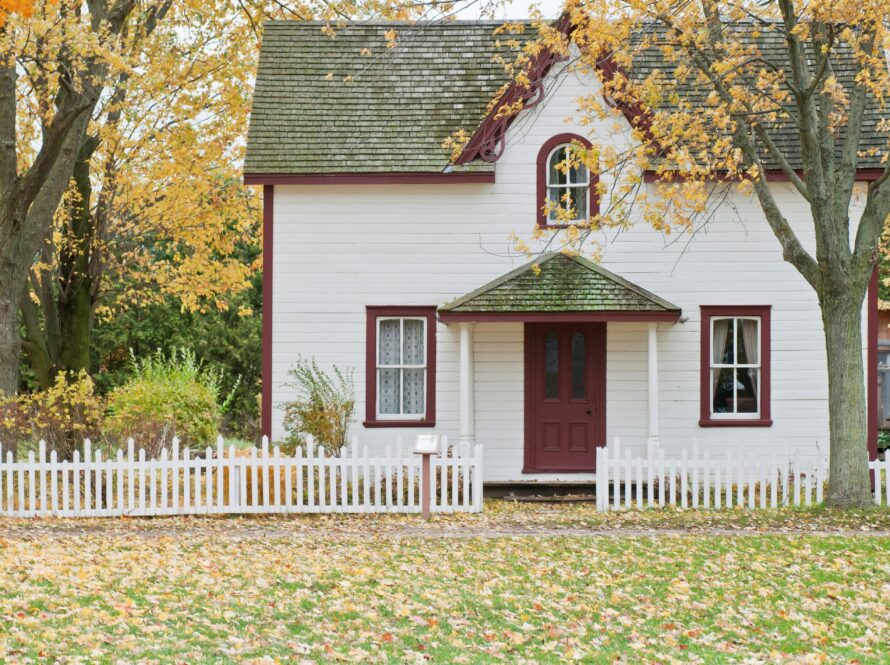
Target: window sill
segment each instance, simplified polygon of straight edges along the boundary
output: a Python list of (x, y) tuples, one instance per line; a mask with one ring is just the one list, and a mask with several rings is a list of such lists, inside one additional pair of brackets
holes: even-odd
[[(576, 223), (570, 223), (568, 224), (539, 224), (539, 228), (547, 230), (563, 230), (571, 228), (582, 228), (589, 229), (589, 226), (580, 226)], [(579, 224), (581, 221), (579, 219)]]
[(772, 419), (700, 419), (699, 424), (700, 427), (770, 427), (773, 423)]
[(409, 428), (413, 427), (420, 428), (426, 428), (435, 427), (435, 420), (367, 420), (362, 423), (365, 428)]

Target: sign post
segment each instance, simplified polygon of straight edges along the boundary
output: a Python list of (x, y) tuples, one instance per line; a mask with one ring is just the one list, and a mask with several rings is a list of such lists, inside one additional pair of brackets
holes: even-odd
[(431, 456), (439, 452), (440, 439), (440, 435), (422, 434), (416, 437), (414, 449), (414, 453), (422, 456), (421, 485), (421, 506), (423, 519), (428, 521), (430, 517), (431, 483)]

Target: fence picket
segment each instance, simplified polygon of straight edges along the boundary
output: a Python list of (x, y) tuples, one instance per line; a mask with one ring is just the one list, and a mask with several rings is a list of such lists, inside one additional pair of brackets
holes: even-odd
[(440, 478), (439, 482), (440, 494), (438, 505), (443, 510), (447, 508), (447, 494), (448, 490), (447, 465), (447, 461), (446, 457), (448, 448), (448, 438), (443, 436), (442, 446), (439, 452), (438, 461), (439, 459)]
[(279, 509), (282, 505), (281, 486), (281, 460), (280, 447), (276, 445), (273, 450), (273, 474), (274, 491), (273, 493), (274, 507)]
[(38, 444), (39, 466), (40, 500), (39, 514), (43, 515), (47, 515), (47, 469), (46, 442), (41, 439)]
[(664, 449), (659, 449), (658, 472), (659, 482), (658, 480), (659, 488), (659, 507), (664, 507), (666, 498), (665, 495), (666, 491), (665, 474), (665, 453)]
[(303, 475), (304, 467), (302, 453), (302, 448), (297, 448), (295, 452), (296, 464), (296, 473), (297, 477), (296, 482), (296, 504), (298, 508), (302, 508), (304, 504), (304, 500), (303, 491), (304, 487), (303, 482)]
[(351, 507), (356, 512), (360, 504), (358, 474), (359, 470), (358, 461), (358, 442), (357, 437), (353, 437), (351, 443), (350, 449), (351, 457), (351, 473), (352, 485), (351, 492), (352, 496), (351, 501)]
[(59, 509), (58, 500), (57, 475), (57, 454), (56, 450), (52, 450), (50, 456), (50, 465), (49, 472), (51, 504), (50, 505), (50, 514), (57, 518)]
[(62, 507), (61, 505), (62, 515), (67, 516), (70, 514), (70, 490), (69, 471), (72, 464), (68, 461), (62, 461), (60, 465), (61, 466), (62, 480)]
[[(14, 491), (14, 478), (13, 455), (12, 451), (10, 449), (6, 454), (7, 465), (6, 474), (6, 508), (8, 516), (12, 516), (15, 514)], [(78, 453), (75, 450), (75, 457)]]
[(330, 479), (329, 485), (330, 499), (329, 497), (330, 505), (331, 510), (337, 510), (337, 486), (336, 459), (332, 453), (327, 461)]
[(704, 509), (710, 508), (710, 499), (711, 491), (710, 487), (711, 469), (711, 463), (709, 451), (705, 450), (703, 454), (702, 473), (702, 489), (703, 493), (702, 500)]
[(111, 460), (109, 457), (109, 475), (114, 474), (115, 478), (114, 482), (115, 496), (116, 498), (114, 506), (109, 506), (114, 509), (116, 513), (124, 506), (124, 488), (123, 477), (125, 465), (124, 464), (123, 451), (118, 448), (114, 468), (110, 465)]
[(647, 442), (647, 474), (646, 478), (647, 492), (647, 499), (648, 507), (653, 507), (654, 503), (654, 478), (653, 455), (653, 442), (650, 438)]
[(139, 454), (139, 508), (140, 514), (145, 514), (146, 508), (146, 488), (145, 477), (146, 473), (145, 462), (146, 462), (144, 449), (140, 447)]
[(614, 442), (614, 470), (613, 493), (614, 499), (613, 503), (616, 508), (620, 508), (622, 504), (621, 499), (621, 490), (622, 492), (621, 477), (622, 464), (621, 461), (621, 442), (619, 437), (615, 437)]
[(630, 509), (632, 506), (632, 461), (631, 452), (628, 448), (625, 452), (625, 485), (624, 489), (625, 493), (625, 500), (624, 505), (626, 509)]
[(680, 480), (681, 502), (681, 507), (685, 509), (688, 507), (688, 464), (687, 449), (683, 446), (681, 454), (681, 475)]

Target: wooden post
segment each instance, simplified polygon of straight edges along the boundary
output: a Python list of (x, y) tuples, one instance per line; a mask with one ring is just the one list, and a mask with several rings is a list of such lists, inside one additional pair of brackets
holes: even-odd
[(422, 493), (421, 500), (422, 516), (424, 520), (429, 521), (430, 519), (431, 474), (430, 454), (422, 454)]

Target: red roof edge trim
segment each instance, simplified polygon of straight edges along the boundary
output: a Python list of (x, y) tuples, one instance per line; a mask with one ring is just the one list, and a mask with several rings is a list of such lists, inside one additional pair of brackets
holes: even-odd
[[(541, 102), (545, 96), (544, 80), (556, 62), (564, 61), (566, 57), (544, 48), (524, 71), (531, 84), (523, 85), (515, 81), (510, 84), (484, 118), (454, 163), (459, 165), (469, 163), (479, 159), (492, 163), (496, 162), (504, 153), (506, 132), (518, 115), (518, 112), (504, 112), (504, 109), (518, 105), (521, 111), (532, 108)], [(616, 101), (604, 92), (604, 101), (622, 113), (631, 126), (641, 130), (648, 139), (652, 139), (650, 130), (652, 119), (650, 111), (640, 102)], [(609, 55), (597, 62), (596, 67), (605, 85), (612, 81), (621, 69)], [(556, 22), (555, 29), (569, 37), (575, 28), (568, 13), (564, 13)]]
[[(545, 48), (532, 61), (524, 72), (531, 84), (523, 85), (515, 81), (510, 84), (489, 111), (454, 162), (458, 165), (470, 163), (478, 159), (491, 163), (496, 162), (504, 153), (506, 132), (518, 115), (518, 112), (504, 112), (503, 110), (517, 105), (523, 110), (533, 108), (545, 98), (544, 80), (555, 63), (563, 61), (565, 57)], [(569, 13), (565, 13), (556, 22), (554, 28), (568, 37), (573, 29)]]

